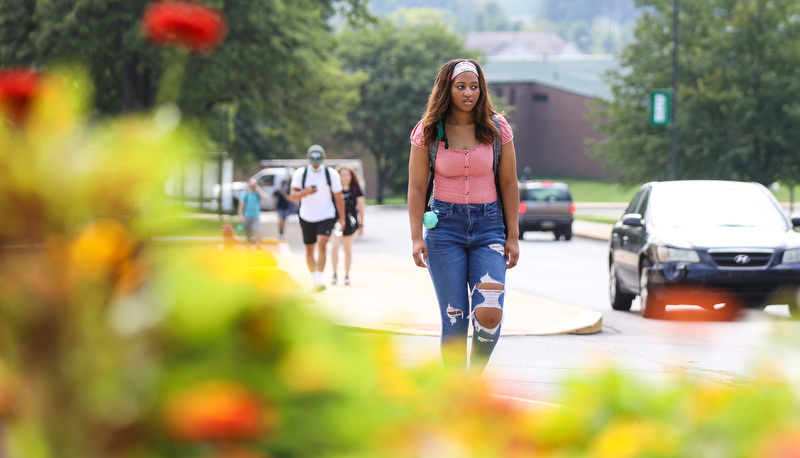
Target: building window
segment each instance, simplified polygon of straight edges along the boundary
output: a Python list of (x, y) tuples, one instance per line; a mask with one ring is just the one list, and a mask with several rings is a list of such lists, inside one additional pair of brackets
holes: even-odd
[(511, 87), (509, 93), (508, 100), (508, 104), (510, 105), (514, 105), (515, 103), (515, 88), (513, 87)]
[(544, 93), (534, 93), (533, 96), (533, 101), (536, 102), (547, 102), (548, 100), (548, 94)]

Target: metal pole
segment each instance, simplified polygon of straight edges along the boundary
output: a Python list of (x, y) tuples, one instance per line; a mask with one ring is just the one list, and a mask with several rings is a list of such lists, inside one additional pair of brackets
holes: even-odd
[(205, 154), (200, 156), (200, 163), (199, 186), (199, 194), (198, 199), (199, 211), (201, 214), (204, 210), (204, 191), (205, 169), (205, 164), (207, 157)]
[(676, 158), (677, 136), (677, 129), (676, 122), (678, 102), (678, 89), (677, 85), (678, 77), (678, 60), (679, 42), (678, 38), (679, 20), (679, 0), (673, 0), (673, 41), (672, 64), (672, 82), (671, 99), (670, 122), (671, 129), (670, 132), (670, 153), (669, 180), (676, 180)]

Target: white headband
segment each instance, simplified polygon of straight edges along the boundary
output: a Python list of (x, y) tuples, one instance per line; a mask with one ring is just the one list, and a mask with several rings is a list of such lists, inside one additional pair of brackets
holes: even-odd
[(478, 71), (475, 65), (468, 61), (462, 61), (457, 64), (454, 69), (451, 76), (451, 81), (459, 74), (465, 72), (472, 72), (478, 75)]

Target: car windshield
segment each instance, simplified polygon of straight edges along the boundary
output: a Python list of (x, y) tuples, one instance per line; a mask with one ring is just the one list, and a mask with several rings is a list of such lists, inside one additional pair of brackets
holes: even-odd
[(650, 200), (650, 212), (652, 224), (658, 227), (734, 226), (787, 228), (786, 220), (779, 208), (770, 197), (755, 188), (745, 187), (680, 187), (676, 186), (662, 189), (658, 192), (654, 192)]
[(538, 188), (522, 189), (520, 192), (520, 200), (525, 201), (540, 201), (544, 202), (569, 201), (571, 200), (570, 194), (566, 189), (558, 188), (545, 187), (543, 188)]

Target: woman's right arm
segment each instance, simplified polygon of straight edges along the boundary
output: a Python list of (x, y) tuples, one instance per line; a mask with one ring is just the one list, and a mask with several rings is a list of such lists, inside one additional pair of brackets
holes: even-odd
[(412, 244), (412, 255), (417, 266), (427, 268), (427, 249), (423, 237), (423, 214), (425, 210), (425, 200), (427, 189), (428, 176), (430, 160), (428, 150), (412, 145), (410, 154), (409, 165), (408, 207)]

